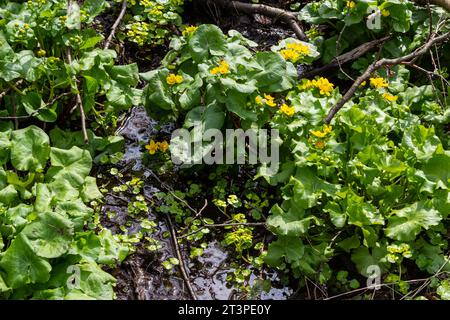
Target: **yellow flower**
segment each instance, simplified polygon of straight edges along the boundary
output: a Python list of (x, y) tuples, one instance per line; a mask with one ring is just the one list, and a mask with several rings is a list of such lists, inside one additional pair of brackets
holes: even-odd
[(381, 12), (381, 13), (383, 17), (387, 17), (391, 14), (390, 13), (387, 9), (383, 9)]
[(317, 131), (311, 130), (311, 134), (312, 134), (317, 137), (319, 138), (323, 138), (328, 134), (322, 131)]
[(362, 87), (366, 85), (367, 83), (368, 82), (364, 81), (360, 84), (360, 87)]
[(384, 87), (388, 87), (388, 83), (386, 83), (384, 78), (380, 77), (375, 77), (377, 78), (370, 78), (370, 84), (377, 89), (383, 88)]
[(353, 9), (355, 6), (356, 5), (354, 1), (347, 1), (346, 3), (346, 7), (350, 9)]
[(398, 98), (398, 96), (393, 95), (389, 93), (385, 93), (383, 94), (383, 98), (384, 98), (389, 101), (391, 102), (395, 102)]
[(165, 152), (168, 150), (169, 146), (168, 142), (164, 140), (163, 142), (162, 140), (161, 144), (160, 142), (158, 146), (160, 151)]
[(310, 54), (310, 48), (306, 45), (299, 43), (290, 43), (286, 44), (286, 49), (280, 50), (280, 53), (285, 60), (289, 60), (295, 63), (297, 61), (302, 57)]
[(277, 104), (274, 101), (274, 97), (273, 97), (270, 95), (264, 94), (265, 103), (269, 106), (272, 107), (276, 107)]
[(262, 100), (261, 96), (257, 95), (259, 96), (255, 97), (255, 100), (256, 104), (261, 105), (263, 105), (263, 98)]
[(298, 86), (299, 90), (306, 90), (312, 88), (314, 86), (312, 81), (310, 80), (302, 79), (301, 85), (300, 83)]
[(190, 26), (186, 27), (182, 32), (182, 35), (185, 37), (195, 32), (198, 28), (197, 26)]
[(280, 53), (285, 60), (289, 60), (293, 62), (295, 62), (299, 59), (300, 55), (299, 53), (294, 50), (290, 49), (284, 49), (280, 51)]
[(158, 149), (158, 144), (152, 139), (149, 144), (148, 143), (145, 147), (151, 155), (155, 154)]
[(316, 148), (320, 149), (324, 149), (325, 145), (325, 142), (321, 140), (317, 141), (315, 143)]
[(209, 72), (214, 75), (218, 73), (222, 74), (226, 74), (230, 72), (229, 65), (225, 60), (222, 60), (219, 64), (219, 66), (217, 67), (215, 67)]
[(310, 50), (309, 46), (305, 45), (301, 43), (288, 43), (287, 45), (286, 43), (286, 48), (289, 49), (293, 50), (302, 55), (306, 55), (310, 54)]
[(320, 131), (311, 130), (311, 134), (317, 137), (318, 138), (323, 138), (329, 134), (332, 130), (332, 126), (325, 124), (323, 129), (324, 130)]
[(183, 77), (181, 75), (169, 74), (166, 79), (167, 84), (171, 85), (178, 84), (182, 83), (183, 79)]
[(331, 91), (333, 90), (334, 84), (330, 83), (327, 78), (320, 77), (319, 79), (315, 80), (312, 81), (312, 84), (317, 88), (320, 90), (320, 94), (324, 94), (328, 96), (329, 96)]
[(286, 115), (291, 117), (292, 116), (293, 116), (295, 112), (295, 108), (294, 107), (290, 107), (286, 104), (282, 104), (280, 108), (280, 112), (286, 114)]

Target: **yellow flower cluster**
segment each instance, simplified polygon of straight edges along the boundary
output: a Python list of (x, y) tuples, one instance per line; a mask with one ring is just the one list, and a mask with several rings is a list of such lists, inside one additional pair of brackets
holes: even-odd
[(334, 87), (334, 84), (330, 82), (329, 81), (328, 79), (321, 77), (320, 78), (311, 80), (306, 80), (303, 84), (299, 85), (299, 89), (304, 90), (312, 88), (316, 88), (319, 90), (320, 94), (329, 96), (332, 91)]
[(183, 79), (184, 78), (180, 75), (176, 75), (172, 73), (166, 77), (166, 81), (168, 85), (173, 85), (182, 83)]
[(169, 146), (168, 142), (164, 140), (165, 141), (160, 142), (156, 142), (152, 139), (145, 147), (151, 155), (155, 154), (158, 150), (162, 152), (166, 152), (168, 150)]
[(46, 51), (42, 49), (41, 49), (37, 51), (37, 56), (40, 57), (44, 57), (46, 55)]
[(398, 96), (393, 95), (389, 93), (383, 93), (382, 97), (383, 95), (383, 99), (384, 98), (389, 101), (391, 102), (395, 102), (398, 98)]
[(374, 78), (370, 78), (370, 82), (371, 86), (372, 86), (377, 89), (382, 89), (380, 88), (388, 87), (388, 83), (386, 82), (384, 78), (380, 77), (376, 77)]
[(215, 67), (212, 69), (210, 71), (211, 74), (215, 75), (219, 73), (223, 75), (224, 74), (226, 74), (230, 72), (230, 68), (228, 63), (224, 60), (222, 60), (221, 62), (220, 60), (219, 66)]
[[(275, 107), (278, 105), (277, 104), (274, 97), (268, 94), (264, 94), (264, 98), (258, 95), (255, 99), (256, 104), (261, 106), (265, 104), (266, 105), (270, 107)], [(289, 106), (285, 103), (283, 103), (280, 107), (279, 112), (286, 115), (290, 117), (294, 115), (295, 111), (295, 108)]]
[(41, 6), (45, 4), (46, 2), (46, 0), (29, 0), (28, 2), (27, 0), (27, 5), (30, 6), (36, 5), (40, 7)]
[(328, 79), (322, 77), (316, 80), (312, 80), (312, 84), (317, 88), (319, 89), (321, 95), (322, 94), (329, 96), (331, 91), (333, 90), (334, 85), (328, 81)]
[(182, 32), (183, 37), (186, 37), (195, 32), (198, 28), (197, 26), (189, 26), (185, 28)]
[(261, 105), (265, 104), (271, 107), (276, 107), (277, 105), (274, 100), (275, 99), (273, 96), (266, 94), (264, 94), (264, 99), (260, 96), (258, 95), (255, 99), (256, 104)]
[(346, 7), (350, 9), (353, 9), (355, 6), (356, 5), (354, 1), (347, 1), (346, 3)]
[(280, 50), (280, 53), (285, 60), (289, 60), (295, 63), (296, 62), (301, 58), (305, 56), (310, 54), (310, 48), (306, 45), (299, 43), (289, 43), (287, 44), (286, 45), (286, 49)]
[(127, 35), (133, 39), (131, 40), (141, 46), (143, 45), (149, 34), (150, 26), (148, 23), (141, 21), (137, 21), (127, 25), (128, 32), (127, 30)]
[(311, 130), (311, 134), (318, 138), (323, 138), (327, 136), (332, 130), (332, 126), (325, 124), (323, 130), (321, 131), (317, 131)]
[(295, 112), (295, 108), (293, 107), (289, 107), (286, 103), (282, 104), (280, 108), (280, 112), (290, 117), (292, 117), (293, 116)]
[(382, 16), (384, 17), (388, 17), (390, 14), (390, 12), (388, 10), (384, 9), (381, 11)]

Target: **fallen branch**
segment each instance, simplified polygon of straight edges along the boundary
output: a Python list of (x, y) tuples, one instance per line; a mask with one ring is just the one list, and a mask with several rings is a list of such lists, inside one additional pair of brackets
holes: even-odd
[(188, 276), (186, 267), (180, 250), (178, 241), (175, 230), (173, 224), (169, 215), (167, 213), (167, 219), (172, 239), (176, 253), (177, 257), (179, 261), (179, 265), (182, 276), (185, 282), (192, 299), (197, 301), (197, 297)]
[(281, 9), (262, 4), (256, 4), (244, 3), (239, 1), (219, 0), (202, 0), (204, 1), (218, 5), (224, 9), (233, 10), (239, 12), (245, 13), (250, 15), (254, 14), (258, 14), (266, 16), (271, 18), (278, 19), (286, 23), (294, 32), (299, 39), (304, 41), (307, 40), (307, 37), (302, 29), (298, 23), (298, 19), (294, 13)]
[(427, 6), (429, 2), (429, 4), (435, 5), (445, 9), (446, 10), (450, 12), (450, 0), (412, 0), (416, 3), (423, 6)]
[(363, 44), (357, 47), (352, 50), (340, 55), (332, 60), (329, 64), (306, 72), (299, 75), (300, 78), (310, 78), (322, 73), (330, 69), (339, 67), (339, 65), (342, 65), (350, 61), (357, 59), (365, 54), (370, 51), (379, 46), (387, 40), (390, 39), (390, 35), (382, 38), (371, 41)]
[(424, 54), (434, 45), (445, 41), (450, 38), (450, 31), (444, 34), (439, 36), (434, 35), (422, 46), (411, 53), (407, 55), (398, 58), (390, 59), (383, 58), (371, 64), (361, 76), (356, 79), (356, 80), (350, 88), (344, 95), (340, 101), (332, 108), (330, 110), (327, 116), (324, 121), (328, 125), (337, 113), (352, 97), (359, 87), (363, 82), (368, 80), (373, 73), (379, 69), (384, 66), (391, 66), (401, 64), (405, 62), (411, 61), (415, 61), (418, 57)]
[(127, 0), (123, 0), (121, 10), (117, 18), (112, 27), (109, 35), (105, 43), (104, 48), (104, 49), (108, 49), (113, 38), (115, 34), (117, 28), (124, 16), (126, 11), (127, 5)]

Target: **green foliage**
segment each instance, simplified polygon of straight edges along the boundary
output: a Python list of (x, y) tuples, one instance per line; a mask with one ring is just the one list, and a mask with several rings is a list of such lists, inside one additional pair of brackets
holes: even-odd
[(109, 231), (105, 230), (97, 234), (93, 231), (85, 228), (93, 214), (93, 209), (85, 205), (101, 196), (93, 177), (88, 177), (93, 162), (90, 153), (75, 146), (68, 149), (50, 147), (48, 135), (36, 126), (31, 126), (20, 130), (9, 130), (1, 132), (4, 148), (0, 171), (0, 251), (0, 298), (16, 298), (76, 299), (97, 298), (110, 299), (114, 297), (113, 288), (115, 279), (100, 269), (100, 264), (112, 265), (126, 257), (127, 249), (118, 244)]
[(84, 1), (80, 8), (74, 1), (71, 15), (67, 17), (67, 1), (59, 0), (57, 1), (30, 1), (21, 3), (8, 1), (0, 10), (0, 14), (3, 22), (0, 26), (0, 91), (10, 91), (0, 104), (0, 117), (34, 118), (44, 122), (55, 122), (58, 118), (70, 116), (75, 102), (67, 97), (71, 94), (80, 94), (86, 115), (95, 117), (100, 125), (105, 128), (115, 124), (116, 113), (139, 103), (141, 91), (136, 88), (138, 80), (137, 64), (115, 66), (116, 52), (111, 50), (103, 50), (94, 48), (103, 39), (90, 25), (95, 17), (107, 7), (107, 1)]
[[(182, 6), (185, 0), (169, 0), (165, 1), (151, 0), (132, 0), (128, 2), (128, 6), (131, 10), (133, 16), (126, 20), (126, 36), (130, 38), (131, 41), (141, 46), (145, 44), (156, 45), (162, 44), (168, 38), (171, 33), (170, 25), (181, 26), (181, 19), (180, 14), (182, 11)], [(122, 1), (116, 0), (117, 3)]]
[[(215, 26), (203, 25), (181, 38), (174, 38), (162, 68), (140, 75), (149, 83), (144, 90), (147, 112), (158, 119), (184, 119), (184, 128), (191, 128), (195, 120), (202, 122), (202, 130), (209, 128), (273, 128), (279, 130), (282, 143), (280, 171), (274, 175), (260, 167), (257, 175), (278, 189), (283, 200), (271, 208), (266, 225), (278, 238), (269, 244), (267, 253), (262, 256), (266, 264), (299, 278), (305, 275), (323, 284), (331, 283), (334, 272), (328, 263), (337, 256), (346, 255), (362, 276), (369, 276), (371, 266), (378, 266), (384, 274), (391, 274), (392, 282), (397, 283), (401, 292), (406, 292), (408, 285), (401, 279), (404, 260), (413, 261), (419, 269), (431, 273), (450, 268), (444, 253), (448, 246), (445, 236), (448, 227), (450, 150), (444, 127), (448, 120), (448, 109), (430, 106), (435, 104), (436, 93), (428, 91), (428, 86), (416, 86), (409, 83), (409, 71), (403, 66), (395, 66), (388, 75), (382, 70), (356, 92), (355, 99), (347, 103), (330, 126), (323, 125), (323, 120), (331, 107), (342, 98), (338, 89), (326, 78), (304, 79), (296, 87), (294, 61), (301, 58), (295, 54), (305, 49), (298, 45), (296, 53), (281, 51), (296, 47), (285, 44), (292, 42), (310, 47), (308, 58), (302, 57), (301, 64), (310, 63), (317, 58), (315, 46), (288, 39), (270, 51), (253, 53), (247, 48), (253, 44), (232, 30), (226, 37)], [(223, 244), (233, 246), (239, 255), (252, 246), (253, 239), (249, 228), (241, 227), (225, 234)], [(335, 14), (342, 10), (334, 7), (328, 11), (317, 9), (327, 19), (342, 19), (349, 26), (363, 22), (362, 18), (351, 20)], [(233, 207), (223, 192), (212, 201), (220, 211), (233, 219), (227, 209)], [(347, 281), (341, 276), (339, 281), (342, 290), (357, 288), (360, 283), (355, 279)], [(368, 3), (357, 2), (356, 9), (358, 14), (364, 11)], [(412, 11), (411, 3), (407, 2), (398, 5)], [(388, 20), (394, 25), (397, 18), (393, 14)], [(318, 5), (312, 2), (303, 11)]]

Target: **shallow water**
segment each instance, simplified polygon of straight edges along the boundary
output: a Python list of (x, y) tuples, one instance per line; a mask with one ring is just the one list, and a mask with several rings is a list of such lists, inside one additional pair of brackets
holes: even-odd
[[(118, 299), (190, 299), (189, 295), (183, 280), (175, 268), (173, 272), (165, 271), (161, 262), (176, 256), (170, 237), (166, 238), (162, 235), (168, 230), (164, 219), (156, 215), (150, 206), (148, 214), (148, 219), (157, 221), (158, 227), (152, 238), (157, 239), (163, 247), (155, 253), (140, 248), (126, 259), (118, 269), (113, 272), (118, 282), (116, 291)], [(185, 263), (189, 272), (190, 280), (199, 299), (240, 299), (236, 289), (229, 285), (226, 280), (227, 274), (233, 270), (230, 266), (230, 260), (228, 252), (217, 241), (211, 240), (203, 255), (194, 261), (190, 261), (188, 254), (181, 248)], [(130, 176), (134, 175), (141, 176), (145, 182), (144, 191), (145, 195), (150, 198), (159, 190), (153, 178), (151, 180), (152, 172), (144, 166), (141, 159), (142, 153), (142, 147), (140, 143), (149, 141), (156, 134), (168, 134), (174, 129), (173, 125), (158, 126), (157, 122), (149, 118), (142, 107), (135, 107), (131, 112), (118, 131), (126, 139), (126, 146), (122, 162), (117, 166), (119, 170), (128, 169), (124, 174)], [(103, 212), (113, 211), (117, 214), (112, 218), (102, 217), (102, 223), (114, 232), (118, 232), (118, 226), (127, 222), (127, 199), (121, 199), (116, 195), (111, 193), (106, 196)], [(260, 299), (287, 299), (294, 291), (277, 283), (276, 274), (264, 272), (264, 277), (274, 280), (274, 287), (267, 293), (262, 293)], [(139, 230), (140, 226), (137, 221), (128, 227), (129, 232), (133, 233)], [(251, 281), (257, 278), (256, 274), (252, 274)]]

